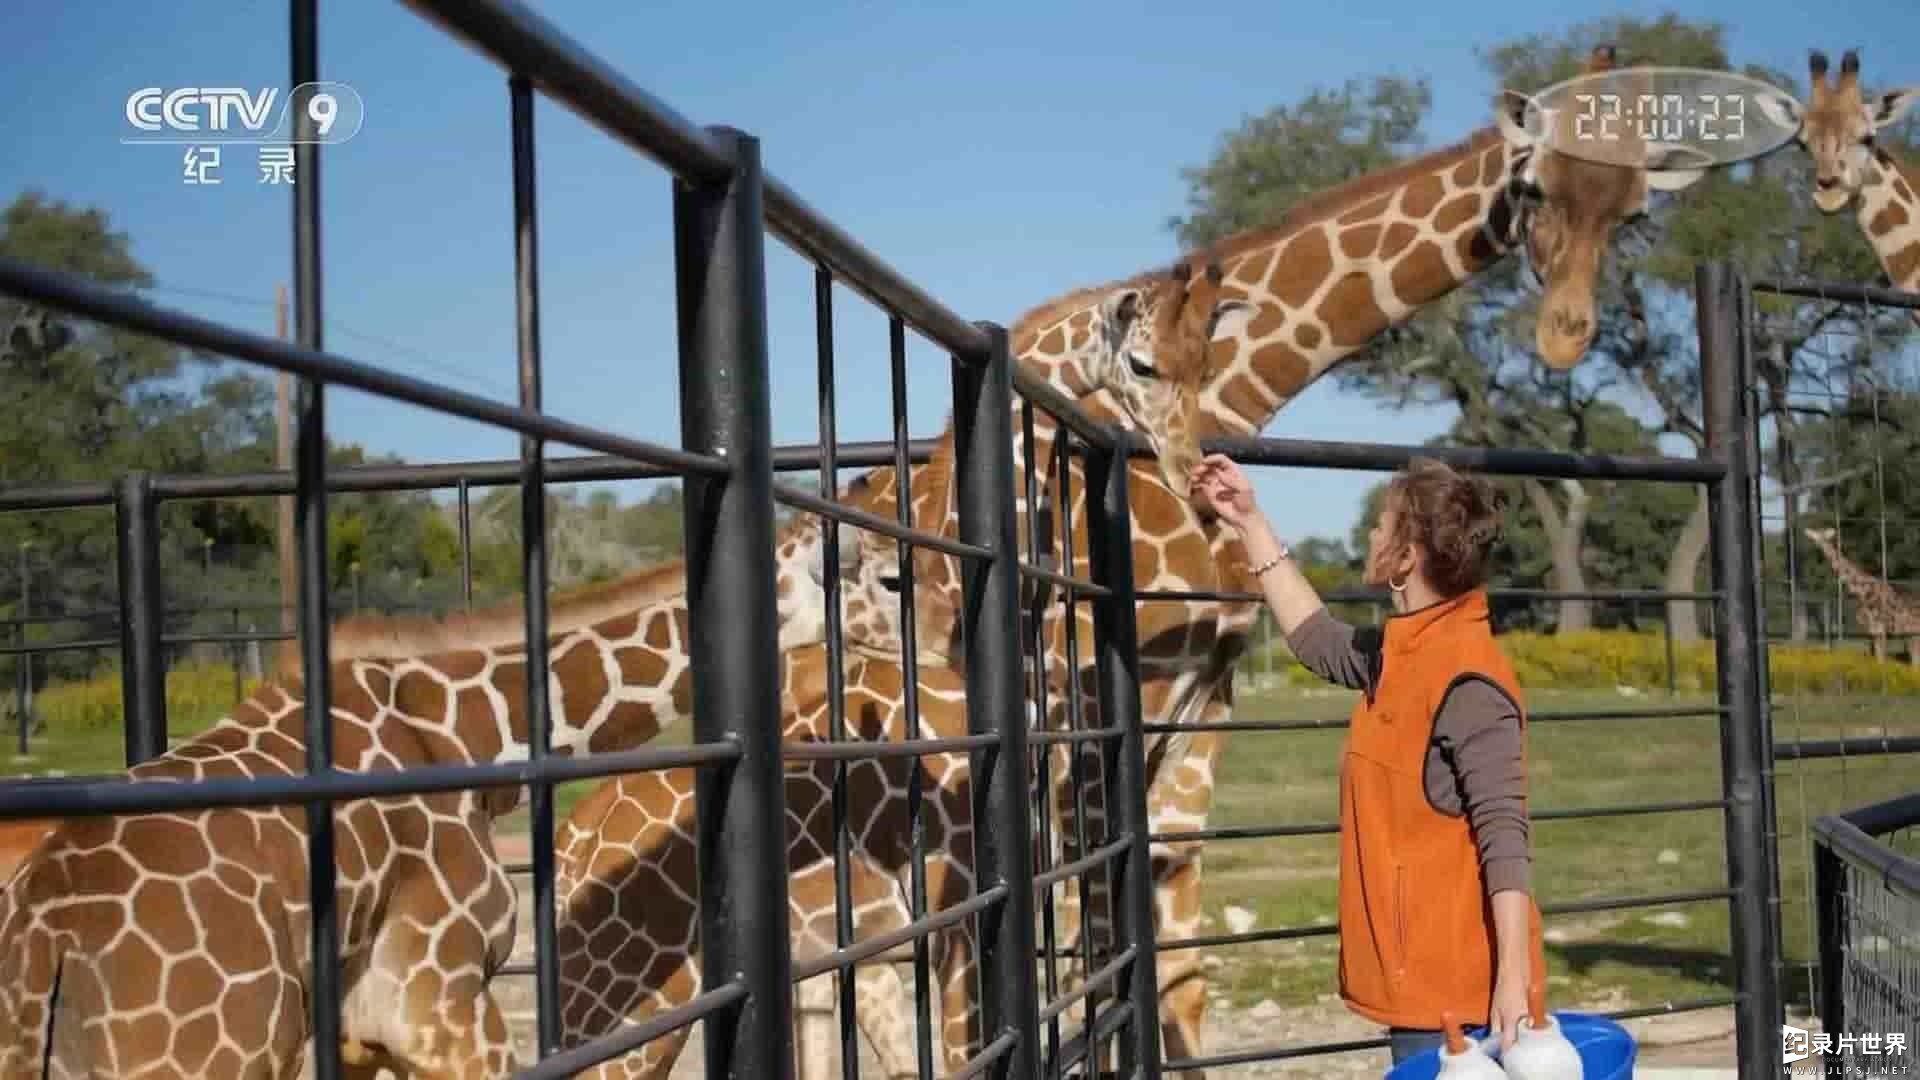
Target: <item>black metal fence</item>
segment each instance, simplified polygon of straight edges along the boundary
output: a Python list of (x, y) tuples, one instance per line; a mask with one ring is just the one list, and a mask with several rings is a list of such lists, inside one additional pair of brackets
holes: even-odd
[[(757, 141), (738, 130), (695, 127), (517, 4), (428, 2), (410, 5), (505, 68), (511, 121), (520, 397), (511, 407), (329, 354), (321, 339), (320, 147), (307, 141), (295, 148), (293, 345), (193, 317), (16, 260), (0, 260), (0, 291), (87, 319), (288, 372), (298, 378), (294, 475), (186, 480), (161, 491), (148, 474), (125, 475), (111, 488), (120, 542), (121, 653), (128, 765), (153, 760), (166, 746), (156, 505), (161, 498), (291, 494), (295, 504), (307, 776), (181, 783), (91, 779), (0, 787), (0, 818), (125, 814), (266, 805), (306, 805), (312, 919), (309, 1029), (320, 1078), (340, 1075), (341, 997), (333, 806), (347, 800), (497, 786), (530, 788), (538, 1062), (522, 1076), (562, 1076), (701, 1020), (708, 1075), (765, 1077), (791, 1072), (792, 984), (966, 918), (975, 925), (983, 1046), (962, 1075), (1039, 1076), (1045, 1022), (1056, 1072), (1111, 1047), (1123, 1071), (1158, 1072), (1146, 834), (1141, 814), (1145, 768), (1132, 661), (1131, 546), (1123, 462), (1139, 443), (1079, 413), (1071, 401), (1012, 365), (1004, 329), (961, 320), (830, 223), (760, 167)], [(522, 454), (509, 467), (522, 490), (527, 667), (545, 669), (548, 623), (543, 489), (554, 475), (681, 475), (686, 486), (685, 553), (693, 692), (693, 744), (564, 758), (553, 755), (547, 680), (526, 679), (527, 762), (363, 773), (336, 768), (332, 751), (326, 504), (331, 489), (445, 484), (452, 477), (431, 469), (328, 471), (324, 456), (326, 388), (347, 387), (518, 431)], [(976, 893), (968, 903), (918, 920), (881, 940), (851, 943), (843, 881), (839, 950), (802, 968), (791, 957), (785, 864), (780, 682), (772, 545), (775, 501), (960, 559), (969, 736), (897, 746), (843, 745), (815, 751), (838, 762), (965, 751), (969, 758)], [(535, 88), (673, 172), (683, 447), (673, 448), (559, 420), (542, 412), (533, 110)], [(555, 783), (676, 766), (697, 766), (698, 893), (704, 991), (690, 1003), (585, 1045), (561, 1047), (553, 899)], [(1097, 860), (1115, 871), (1119, 960), (1072, 995), (1090, 1004), (1076, 1051), (1060, 1045), (1057, 1017), (1071, 1001), (1040, 1002), (1034, 962), (1035, 886), (1092, 870), (1087, 864), (1035, 873), (1027, 785), (1030, 734), (1024, 708), (1018, 582), (1036, 574), (1094, 608), (1101, 730), (1054, 734), (1059, 741), (1106, 742), (1114, 826)], [(904, 335), (910, 326), (952, 355), (958, 539), (913, 526), (904, 494), (895, 522), (835, 502), (837, 470), (860, 463), (909, 467), (904, 414)], [(1089, 477), (1093, 581), (1080, 581), (1022, 562), (1015, 542), (1014, 390), (1068, 431)], [(777, 457), (770, 443), (763, 238), (769, 230), (816, 263), (821, 335), (821, 448)], [(835, 447), (830, 299), (835, 285), (853, 288), (891, 316), (896, 436), (880, 455)], [(292, 84), (319, 79), (314, 0), (292, 0)], [(100, 491), (80, 485), (0, 495), (0, 509), (40, 509), (98, 503)], [(818, 468), (819, 494), (774, 483), (775, 468)], [(597, 450), (608, 457), (556, 466), (545, 460), (549, 442)], [(835, 529), (825, 529), (829, 621), (837, 624)], [(911, 578), (902, 595), (908, 685), (912, 685)], [(843, 1032), (851, 1033), (851, 980), (843, 980)]]
[(1820, 968), (1818, 1014), (1823, 1029), (1820, 1048), (1805, 1048), (1820, 1066), (1844, 1065), (1850, 1075), (1873, 1075), (1879, 1066), (1906, 1066), (1920, 1041), (1920, 792), (1818, 818), (1812, 821), (1813, 875)]

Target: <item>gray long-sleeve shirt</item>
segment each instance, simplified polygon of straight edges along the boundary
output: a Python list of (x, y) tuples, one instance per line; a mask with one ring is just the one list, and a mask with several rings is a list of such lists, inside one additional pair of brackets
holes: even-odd
[[(1428, 799), (1440, 812), (1466, 816), (1476, 840), (1488, 896), (1505, 889), (1528, 891), (1530, 874), (1529, 825), (1524, 802), (1524, 776), (1519, 712), (1515, 702), (1489, 681), (1469, 680), (1455, 685), (1439, 707), (1425, 763), (1424, 780)], [(1362, 645), (1355, 627), (1337, 620), (1323, 607), (1299, 625), (1286, 641), (1302, 664), (1325, 680), (1353, 689), (1367, 689), (1376, 667), (1377, 641)]]

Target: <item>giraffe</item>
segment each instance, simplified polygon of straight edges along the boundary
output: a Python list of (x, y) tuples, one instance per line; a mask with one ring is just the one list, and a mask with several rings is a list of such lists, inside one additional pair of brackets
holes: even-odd
[[(1526, 100), (1510, 94), (1496, 101), (1495, 124), (1456, 145), (1341, 186), (1302, 204), (1278, 224), (1238, 234), (1194, 257), (1227, 264), (1226, 291), (1254, 304), (1253, 318), (1236, 318), (1213, 339), (1213, 371), (1199, 398), (1200, 434), (1249, 435), (1260, 431), (1284, 403), (1387, 326), (1397, 324), (1516, 250), (1526, 252), (1548, 294), (1535, 339), (1546, 362), (1560, 368), (1576, 362), (1592, 339), (1592, 288), (1599, 258), (1615, 225), (1645, 212), (1650, 190), (1680, 191), (1703, 175), (1699, 170), (1651, 171), (1567, 158), (1521, 126)], [(1148, 722), (1223, 721), (1230, 715), (1232, 670), (1252, 621), (1251, 605), (1184, 600), (1141, 604), (1142, 706)], [(1136, 585), (1141, 588), (1247, 591), (1251, 580), (1225, 566), (1242, 564), (1237, 548), (1179, 497), (1185, 486), (1158, 482), (1135, 464), (1130, 486), (1136, 530)], [(1152, 740), (1157, 773), (1149, 804), (1155, 831), (1204, 825), (1220, 737), (1212, 732)], [(1095, 300), (1141, 277), (1074, 291), (1025, 313), (1012, 328), (1019, 363), (1045, 373), (1099, 334)], [(1162, 956), (1163, 1034), (1171, 1057), (1196, 1052), (1205, 997), (1201, 968), (1191, 952)], [(1198, 844), (1155, 844), (1156, 902), (1163, 932), (1198, 928)], [(1036, 460), (1043, 460), (1051, 426), (1036, 418)], [(1588, 63), (1589, 71), (1613, 66), (1612, 49), (1602, 46)], [(1661, 165), (1664, 147), (1649, 145), (1646, 164)], [(939, 574), (922, 574), (916, 589), (936, 588)], [(1071, 894), (1061, 903), (1067, 926), (1075, 924)], [(1084, 572), (1085, 543), (1081, 543), (1072, 572)], [(1064, 390), (1078, 385), (1071, 379), (1049, 375)]]
[[(700, 993), (693, 770), (675, 769), (617, 776), (578, 802), (561, 828), (555, 879), (564, 1045), (575, 1045), (683, 1003)], [(911, 762), (902, 757), (855, 760), (847, 765), (848, 823), (855, 835), (848, 872), (855, 942), (899, 929), (915, 918), (907, 902), (914, 842), (908, 827), (906, 789), (913, 780)], [(816, 759), (786, 762), (789, 891), (794, 961), (801, 965), (836, 949), (832, 798), (834, 762)], [(843, 666), (846, 738), (871, 743), (960, 736), (967, 732), (964, 676), (937, 663), (920, 669), (916, 683), (917, 718), (906, 715), (903, 690), (907, 676), (898, 660), (854, 647)], [(929, 776), (922, 813), (927, 914), (948, 910), (974, 895), (968, 756), (941, 752), (920, 759)], [(971, 989), (973, 940), (966, 919), (931, 936), (931, 967), (940, 998), (939, 1044), (946, 1069), (958, 1068), (979, 1048), (979, 1015)], [(822, 644), (807, 644), (784, 654), (783, 735), (788, 745), (829, 740), (828, 652)], [(579, 1075), (602, 1078), (666, 1077), (685, 1044), (688, 1026)], [(888, 1077), (915, 1077), (910, 1042), (905, 1055), (882, 1056)], [(807, 1054), (796, 1046), (797, 1072), (808, 1071)]]
[[(1857, 200), (1856, 219), (1894, 288), (1920, 293), (1920, 179), (1920, 166), (1901, 160), (1875, 142), (1875, 135), (1895, 124), (1920, 98), (1920, 85), (1882, 92), (1868, 102), (1858, 86), (1860, 60), (1857, 49), (1844, 52), (1837, 80), (1828, 80), (1829, 62), (1825, 54), (1817, 50), (1809, 52), (1809, 97), (1804, 109), (1785, 95), (1761, 95), (1756, 103), (1773, 121), (1796, 129), (1795, 141), (1810, 155), (1814, 169), (1813, 202), (1823, 213), (1836, 214)], [(1920, 308), (1911, 313), (1920, 323)]]
[(1869, 573), (1844, 555), (1838, 544), (1837, 529), (1808, 527), (1803, 531), (1823, 554), (1844, 586), (1856, 598), (1858, 618), (1871, 634), (1875, 659), (1885, 659), (1888, 635), (1897, 634), (1907, 638), (1909, 663), (1920, 666), (1920, 598), (1896, 588), (1883, 579)]
[[(296, 805), (74, 818), (61, 821), (30, 852), (0, 896), (0, 1076), (89, 1076), (115, 1074), (157, 1059), (159, 1075), (288, 1076), (311, 1066), (306, 1003), (312, 991), (304, 807)], [(371, 1077), (378, 1068), (425, 1077), (499, 1076), (514, 1067), (508, 1028), (487, 983), (511, 952), (517, 894), (494, 850), (493, 825), (521, 802), (521, 788), (506, 787), (353, 800), (337, 805), (342, 1054), (350, 1075)], [(527, 658), (522, 642), (394, 660), (356, 659), (332, 663), (332, 734), (337, 767), (358, 772), (523, 760), (529, 751), (525, 706)], [(686, 609), (669, 601), (554, 633), (548, 640), (555, 754), (603, 753), (632, 747), (658, 731), (663, 716), (686, 710)], [(208, 730), (127, 772), (134, 781), (301, 775), (305, 770), (303, 683), (289, 678), (265, 684)]]

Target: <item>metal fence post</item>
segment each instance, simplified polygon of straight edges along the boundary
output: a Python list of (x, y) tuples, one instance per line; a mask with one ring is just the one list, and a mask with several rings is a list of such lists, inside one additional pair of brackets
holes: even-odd
[(962, 609), (969, 732), (999, 735), (999, 746), (971, 751), (972, 811), (977, 890), (1006, 887), (1005, 900), (981, 914), (979, 935), (984, 1043), (1009, 1031), (1019, 1042), (987, 1074), (998, 1078), (1034, 1078), (1039, 1074), (1038, 994), (1035, 964), (1033, 861), (1027, 763), (1027, 722), (1020, 637), (1019, 585), (1012, 419), (1012, 362), (1006, 330), (996, 325), (981, 324), (991, 340), (985, 360), (956, 365), (954, 394), (955, 474), (959, 539), (994, 551), (992, 561), (962, 560)]
[(696, 741), (738, 743), (743, 754), (736, 763), (699, 770), (697, 784), (700, 932), (705, 987), (740, 980), (748, 996), (707, 1018), (704, 1039), (707, 1077), (781, 1078), (792, 1075), (792, 1000), (780, 690), (781, 671), (774, 586), (770, 395), (767, 353), (762, 182), (758, 140), (729, 128), (707, 130), (733, 153), (732, 176), (709, 188), (675, 182), (674, 199), (683, 442), (689, 451), (725, 457), (732, 465), (728, 478), (687, 477), (685, 504), (687, 587)]
[(115, 483), (115, 519), (117, 536), (124, 740), (128, 767), (158, 757), (165, 750), (165, 668), (161, 645), (163, 627), (159, 551), (160, 529), (151, 475), (143, 470), (123, 474)]
[(1771, 925), (1768, 849), (1767, 747), (1764, 736), (1759, 667), (1764, 641), (1755, 638), (1757, 559), (1753, 548), (1750, 446), (1744, 428), (1744, 397), (1737, 383), (1745, 337), (1741, 320), (1744, 279), (1725, 263), (1708, 263), (1695, 271), (1707, 449), (1726, 466), (1724, 475), (1711, 483), (1709, 505), (1713, 584), (1722, 597), (1714, 611), (1718, 700), (1727, 710), (1721, 720), (1723, 785), (1726, 798), (1726, 851), (1731, 899), (1731, 940), (1739, 1001), (1736, 1007), (1737, 1058), (1744, 1074), (1777, 1062), (1783, 1013), (1772, 953), (1777, 937)]
[(1147, 789), (1150, 778), (1146, 766), (1139, 687), (1137, 627), (1126, 448), (1124, 444), (1093, 456), (1087, 481), (1089, 554), (1098, 583), (1112, 591), (1094, 602), (1101, 727), (1123, 726), (1122, 739), (1104, 744), (1107, 806), (1113, 807), (1114, 828), (1130, 837), (1129, 847), (1116, 860), (1111, 878), (1116, 902), (1116, 949), (1135, 948), (1124, 993), (1132, 1005), (1131, 1038), (1121, 1043), (1120, 1074), (1157, 1080), (1161, 1070), (1160, 1031), (1156, 956), (1155, 885), (1148, 835)]

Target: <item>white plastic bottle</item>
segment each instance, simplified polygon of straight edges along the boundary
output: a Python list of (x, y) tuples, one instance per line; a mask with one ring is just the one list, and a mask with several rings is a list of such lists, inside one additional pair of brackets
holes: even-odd
[(1577, 1050), (1564, 1036), (1557, 1019), (1546, 1012), (1543, 986), (1536, 984), (1529, 992), (1529, 1017), (1518, 1025), (1515, 1042), (1501, 1057), (1507, 1075), (1515, 1080), (1583, 1080), (1583, 1064)]
[(1442, 1022), (1446, 1043), (1440, 1048), (1438, 1076), (1447, 1080), (1505, 1080), (1508, 1074), (1473, 1040), (1465, 1035), (1452, 1013), (1442, 1013)]

